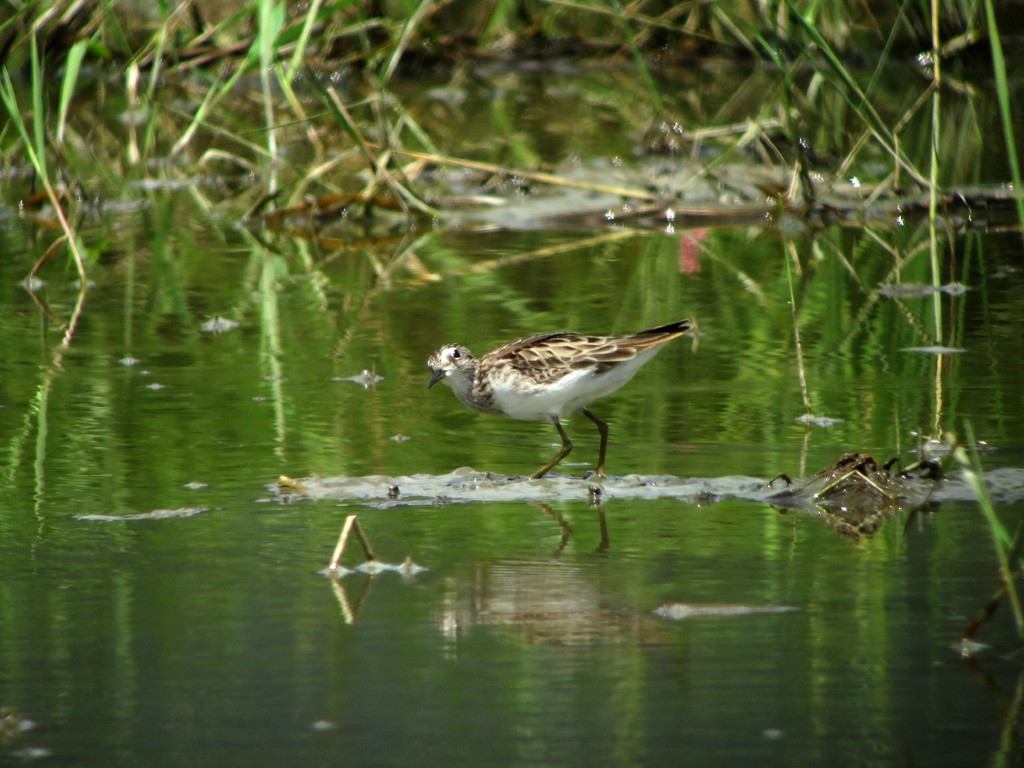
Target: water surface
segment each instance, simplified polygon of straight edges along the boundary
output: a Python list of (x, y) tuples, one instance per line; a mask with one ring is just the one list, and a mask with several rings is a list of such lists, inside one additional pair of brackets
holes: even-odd
[[(115, 765), (248, 764), (490, 765), (983, 764), (1021, 760), (1019, 643), (1004, 609), (981, 631), (976, 659), (961, 660), (957, 640), (998, 583), (990, 533), (970, 497), (950, 493), (927, 508), (895, 510), (876, 533), (853, 539), (820, 514), (771, 508), (753, 492), (775, 475), (809, 476), (849, 450), (912, 460), (919, 441), (974, 427), (986, 470), (1003, 470), (997, 509), (1012, 529), (1019, 521), (1024, 362), (1019, 234), (943, 230), (941, 283), (969, 287), (933, 295), (879, 294), (879, 286), (931, 283), (924, 223), (814, 229), (787, 220), (753, 228), (476, 228), (468, 225), (409, 231), (347, 247), (269, 231), (257, 238), (227, 215), (210, 215), (198, 187), (123, 192), (131, 205), (90, 218), (88, 238), (108, 238), (66, 346), (61, 343), (81, 295), (71, 270), (54, 262), (40, 272), (47, 285), (31, 295), (20, 284), (40, 247), (20, 220), (4, 219), (0, 273), (0, 435), (4, 447), (0, 513), (0, 703), (36, 727), (5, 730), (1, 760)], [(592, 407), (611, 426), (607, 490), (596, 507), (585, 476), (597, 458), (597, 430), (584, 418), (567, 426), (576, 447), (552, 482), (497, 498), (447, 492), (410, 498), (405, 477), (419, 477), (432, 490), (474, 471), (512, 478), (534, 472), (559, 446), (552, 427), (472, 414), (440, 387), (427, 392), (426, 357), (440, 344), (457, 340), (479, 353), (501, 342), (538, 331), (627, 332), (692, 315), (701, 323), (700, 345), (674, 341), (619, 393)], [(380, 559), (393, 564), (411, 558), (426, 571), (324, 576), (342, 522), (355, 513)], [(659, 495), (618, 492), (634, 475), (709, 484), (705, 492)], [(374, 490), (294, 499), (275, 487), (280, 475)], [(809, 404), (831, 427), (805, 427), (786, 259), (795, 267), (793, 290)], [(579, 118), (587, 137), (574, 150), (613, 158), (623, 147), (598, 143), (600, 120)], [(657, 610), (688, 605), (696, 615), (672, 619)], [(351, 541), (342, 564), (355, 569), (363, 555)], [(203, 326), (218, 316), (238, 324), (214, 334)], [(369, 388), (350, 380), (365, 371), (382, 378)], [(963, 353), (905, 351), (940, 343)], [(738, 477), (749, 493), (719, 493)]]

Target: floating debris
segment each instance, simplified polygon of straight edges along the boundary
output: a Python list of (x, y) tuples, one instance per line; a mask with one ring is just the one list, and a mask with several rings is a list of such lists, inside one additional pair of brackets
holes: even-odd
[(44, 759), (52, 756), (53, 752), (47, 748), (43, 747), (30, 746), (13, 752), (13, 756), (26, 761)]
[(239, 327), (239, 323), (220, 316), (215, 316), (201, 325), (200, 330), (205, 333), (221, 334)]
[(966, 353), (967, 349), (942, 346), (921, 346), (919, 347), (912, 347), (902, 348), (901, 351), (906, 352), (928, 354), (959, 354)]
[(307, 494), (307, 489), (303, 483), (285, 475), (281, 475), (277, 482), (277, 490), (285, 494)]
[(801, 610), (794, 606), (763, 606), (751, 605), (667, 603), (654, 610), (655, 614), (664, 618), (678, 620), (699, 617), (719, 616), (717, 617), (759, 614), (769, 614), (795, 612)]
[(180, 179), (168, 179), (146, 178), (131, 182), (129, 182), (128, 186), (144, 191), (172, 191), (192, 188), (197, 186), (201, 183), (198, 177), (189, 177)]
[(815, 416), (811, 414), (804, 414), (794, 419), (794, 421), (812, 426), (827, 427), (845, 422), (844, 420), (835, 418)]
[(332, 379), (332, 381), (343, 382), (351, 382), (359, 384), (366, 389), (373, 387), (378, 383), (383, 380), (384, 377), (377, 375), (374, 371), (364, 369), (361, 374), (349, 377), (337, 377)]
[(34, 293), (42, 289), (46, 286), (46, 282), (32, 275), (29, 276), (19, 283), (23, 289), (30, 293)]
[(427, 570), (427, 569), (414, 563), (408, 556), (402, 564), (389, 564), (378, 560), (366, 561), (355, 568), (354, 571), (371, 575), (375, 575), (385, 572), (394, 572), (409, 576), (414, 575)]
[(920, 283), (903, 283), (880, 287), (876, 292), (880, 296), (888, 298), (919, 298), (929, 296), (935, 292), (935, 288), (931, 285)]
[(938, 287), (922, 283), (902, 283), (883, 286), (875, 291), (878, 295), (888, 298), (900, 299), (909, 298), (920, 298), (930, 296), (938, 292), (953, 296), (959, 296), (971, 289), (967, 286), (958, 282), (952, 282)]
[(409, 441), (413, 438), (400, 433), (390, 437), (389, 439), (394, 442), (400, 442), (398, 443)]
[[(524, 477), (506, 476), (460, 468), (447, 474), (379, 475), (290, 478), (283, 477), (268, 488), (278, 500), (287, 502), (328, 500), (361, 503), (370, 508), (433, 506), (511, 501), (578, 502), (588, 498), (592, 479), (553, 472), (539, 481)], [(813, 492), (800, 494), (790, 488), (780, 494), (779, 486), (768, 488), (766, 479), (743, 476), (696, 477), (630, 474), (609, 476), (600, 482), (601, 500), (649, 499), (676, 499), (688, 503), (705, 505), (732, 499), (744, 500), (814, 513), (820, 511)], [(948, 476), (939, 484), (932, 480), (904, 476), (902, 471), (893, 475), (909, 495), (897, 505), (905, 509), (927, 502), (974, 502), (974, 492), (962, 477)], [(1024, 499), (1024, 469), (1007, 467), (986, 471), (985, 478), (994, 499), (1000, 503), (1012, 504)], [(400, 500), (385, 501), (389, 488), (396, 485), (402, 490)], [(832, 482), (849, 473), (850, 467), (840, 474), (833, 464)], [(809, 485), (815, 478), (795, 481), (802, 487)], [(824, 490), (828, 482), (818, 479), (817, 491)], [(883, 468), (878, 468), (882, 475), (890, 474)]]
[(18, 710), (13, 707), (3, 707), (0, 711), (0, 732), (4, 739), (12, 739), (21, 733), (34, 729), (38, 725), (33, 721), (23, 717)]
[(940, 290), (948, 295), (954, 296), (958, 296), (970, 290), (969, 287), (961, 283), (955, 281), (940, 287)]
[[(946, 457), (952, 452), (952, 448), (949, 443), (935, 438), (923, 433), (918, 430), (911, 430), (910, 435), (917, 439), (918, 443), (916, 447), (917, 452), (925, 459), (940, 459)], [(979, 440), (976, 444), (976, 450), (988, 450), (991, 448), (987, 444)]]
[(208, 507), (185, 507), (172, 510), (160, 509), (151, 512), (123, 515), (116, 515), (94, 514), (76, 515), (75, 519), (84, 521), (105, 522), (140, 521), (190, 517), (208, 511)]
[(975, 641), (966, 637), (952, 647), (964, 659), (972, 658), (989, 649), (989, 645)]
[(146, 389), (153, 391), (159, 391), (167, 387), (166, 385), (156, 382), (155, 382), (145, 385)]
[[(348, 515), (343, 526), (330, 563), (321, 573), (334, 577), (351, 573), (358, 572), (373, 575), (387, 571), (396, 572), (409, 576), (422, 572), (425, 568), (416, 564), (408, 556), (402, 564), (394, 565), (377, 560), (370, 546), (369, 541), (359, 525), (357, 515)], [(367, 560), (353, 570), (345, 568), (339, 564), (349, 537), (354, 532)]]
[[(829, 467), (817, 473), (798, 487), (781, 491), (765, 499), (768, 503), (786, 509), (796, 508), (818, 513), (839, 533), (854, 539), (875, 533), (887, 519), (901, 509), (919, 507), (927, 502), (936, 485), (932, 480), (920, 481), (906, 473), (894, 474), (870, 456), (852, 452), (843, 455)], [(788, 484), (793, 481), (783, 475)]]
[(192, 481), (185, 484), (184, 483), (184, 487), (191, 490), (199, 490), (208, 487), (207, 483), (196, 481)]
[(118, 361), (121, 366), (130, 367), (138, 365), (141, 361), (140, 360), (130, 356), (126, 356)]

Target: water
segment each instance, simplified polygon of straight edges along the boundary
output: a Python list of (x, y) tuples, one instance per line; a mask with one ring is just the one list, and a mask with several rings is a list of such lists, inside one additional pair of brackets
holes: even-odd
[[(5, 698), (42, 723), (24, 738), (74, 762), (240, 763), (320, 762), (347, 753), (384, 766), (408, 761), (413, 753), (424, 763), (534, 764), (695, 762), (727, 765), (754, 758), (790, 764), (903, 762), (907, 753), (952, 764), (971, 764), (998, 744), (1002, 713), (998, 690), (1010, 695), (1018, 666), (989, 654), (978, 677), (950, 646), (989, 586), (981, 577), (991, 565), (970, 506), (949, 507), (905, 533), (896, 525), (871, 541), (855, 546), (815, 522), (735, 503), (706, 508), (659, 501), (607, 506), (608, 547), (602, 550), (597, 514), (581, 503), (561, 508), (574, 533), (563, 549), (559, 527), (534, 506), (505, 504), (361, 514), (381, 557), (411, 555), (430, 569), (416, 578), (348, 576), (336, 583), (314, 572), (325, 563), (341, 510), (241, 504), (178, 521), (106, 525), (62, 522), (20, 567), (18, 580), (6, 580), (5, 621)], [(664, 620), (651, 608), (667, 602), (795, 606), (796, 612)], [(941, 559), (958, 567), (935, 567), (944, 538), (961, 543), (964, 550)], [(987, 637), (1011, 649), (1004, 627)]]
[[(940, 294), (941, 343), (967, 352), (939, 356), (902, 350), (932, 344), (933, 298), (879, 296), (901, 258), (900, 283), (930, 283), (924, 225), (808, 230), (787, 223), (759, 228), (477, 231), (441, 228), (346, 248), (268, 232), (262, 241), (195, 204), (195, 189), (137, 192), (138, 206), (90, 220), (89, 241), (108, 238), (66, 349), (60, 344), (79, 298), (72, 270), (53, 262), (35, 299), (18, 286), (40, 246), (7, 219), (0, 275), (0, 418), (4, 479), (0, 495), (0, 703), (36, 726), (19, 732), (8, 715), (0, 761), (119, 765), (364, 763), (370, 765), (974, 765), (1021, 760), (1019, 648), (1005, 604), (977, 637), (986, 647), (966, 662), (956, 647), (965, 626), (998, 585), (990, 534), (976, 505), (955, 494), (928, 509), (896, 512), (876, 533), (853, 540), (809, 511), (781, 512), (744, 493), (714, 494), (727, 484), (813, 474), (848, 450), (912, 459), (918, 436), (974, 428), (999, 491), (998, 511), (1012, 530), (1021, 518), (1022, 378), (1020, 235), (966, 230), (943, 242), (943, 282), (970, 286), (964, 295)], [(695, 352), (686, 338), (669, 344), (623, 391), (592, 407), (611, 426), (605, 503), (594, 507), (584, 475), (597, 459), (597, 430), (584, 418), (567, 425), (577, 447), (552, 481), (503, 483), (500, 497), (445, 491), (453, 477), (529, 475), (556, 452), (560, 441), (550, 425), (503, 420), (468, 412), (442, 387), (427, 392), (426, 356), (443, 342), (460, 341), (478, 353), (511, 338), (544, 330), (627, 331), (695, 315), (703, 332)], [(344, 518), (356, 514), (379, 559), (393, 564), (411, 557), (425, 572), (324, 575)], [(805, 429), (785, 258), (801, 260), (794, 286), (808, 396), (815, 414), (841, 420), (828, 428)], [(275, 486), (280, 475), (377, 490), (292, 499)], [(644, 494), (624, 490), (633, 475), (704, 482), (712, 493)], [(672, 619), (656, 609), (683, 605), (703, 615)], [(239, 323), (219, 334), (202, 329), (215, 316)], [(348, 380), (366, 370), (383, 378), (370, 388)], [(351, 540), (342, 564), (357, 567), (363, 555)]]

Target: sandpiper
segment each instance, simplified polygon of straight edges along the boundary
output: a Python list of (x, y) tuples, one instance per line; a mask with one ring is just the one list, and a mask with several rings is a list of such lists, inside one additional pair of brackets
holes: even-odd
[(585, 407), (590, 403), (619, 389), (665, 344), (690, 330), (695, 325), (689, 320), (681, 320), (633, 334), (614, 336), (590, 336), (567, 332), (538, 334), (509, 342), (476, 359), (466, 347), (459, 344), (445, 344), (431, 355), (426, 363), (432, 372), (428, 388), (441, 381), (448, 385), (462, 403), (477, 411), (524, 420), (548, 420), (555, 426), (562, 440), (561, 451), (533, 475), (534, 479), (541, 478), (568, 455), (573, 446), (561, 423), (562, 416), (580, 411), (597, 426), (601, 437), (596, 474), (604, 477), (608, 425)]

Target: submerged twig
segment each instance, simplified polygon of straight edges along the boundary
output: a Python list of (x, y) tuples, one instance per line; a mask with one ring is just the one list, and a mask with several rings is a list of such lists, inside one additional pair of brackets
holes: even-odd
[(358, 524), (357, 515), (348, 515), (342, 529), (330, 563), (328, 567), (329, 572), (333, 572), (337, 570), (350, 534), (354, 531), (362, 547), (367, 560), (372, 562), (376, 559), (366, 537)]
[(68, 235), (65, 233), (60, 236), (51, 244), (37, 261), (27, 276), (26, 280), (32, 280), (43, 265), (56, 251), (56, 250), (68, 240)]
[(83, 308), (87, 290), (87, 285), (83, 282), (79, 291), (72, 314), (67, 324), (60, 344), (55, 354), (55, 363), (59, 365), (63, 355), (63, 351), (70, 347), (71, 341), (77, 327), (80, 316)]
[[(808, 417), (813, 415), (812, 409), (809, 398), (799, 327), (798, 314), (794, 289), (792, 269), (790, 265), (790, 258), (785, 260), (787, 271), (787, 278), (789, 290), (795, 347), (799, 380), (805, 413)], [(798, 256), (795, 251), (792, 241), (788, 243), (792, 260), (799, 265)]]

